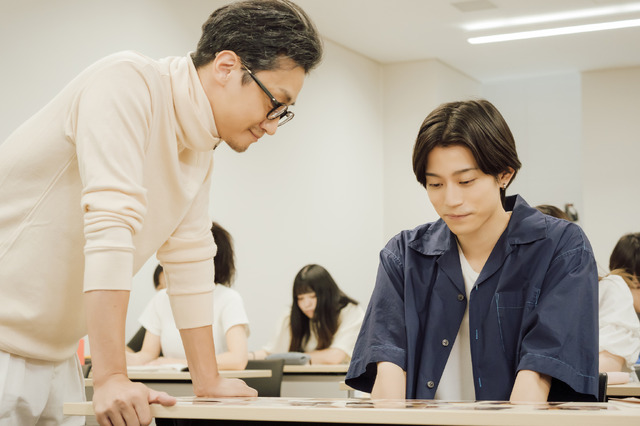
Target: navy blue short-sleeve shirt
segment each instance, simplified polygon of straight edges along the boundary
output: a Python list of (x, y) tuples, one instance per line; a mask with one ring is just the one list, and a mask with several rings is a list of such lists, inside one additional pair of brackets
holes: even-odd
[[(382, 249), (376, 283), (353, 354), (346, 380), (349, 386), (365, 392), (371, 392), (376, 376), (378, 362), (387, 361), (400, 366), (407, 374), (406, 398), (433, 399), (467, 306), (469, 310), (470, 344), (476, 400), (508, 400), (518, 371), (532, 370), (552, 377), (552, 388), (563, 388), (584, 396), (598, 397), (598, 281), (596, 263), (588, 240), (578, 225), (548, 216), (531, 207), (519, 195), (506, 198), (506, 209), (512, 213), (508, 226), (496, 244), (467, 300), (455, 236), (441, 219), (398, 234)], [(452, 344), (442, 345), (445, 338)]]

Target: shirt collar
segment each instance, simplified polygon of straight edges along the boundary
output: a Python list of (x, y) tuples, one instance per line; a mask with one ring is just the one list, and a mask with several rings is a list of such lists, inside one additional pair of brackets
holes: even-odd
[[(525, 244), (547, 237), (547, 229), (545, 216), (536, 209), (529, 206), (523, 198), (518, 195), (506, 197), (504, 210), (513, 212), (506, 230), (506, 241), (511, 245)], [(418, 252), (429, 256), (440, 255), (449, 250), (455, 250), (457, 246), (456, 238), (443, 220), (439, 219), (430, 226), (422, 228), (408, 242), (408, 246)]]

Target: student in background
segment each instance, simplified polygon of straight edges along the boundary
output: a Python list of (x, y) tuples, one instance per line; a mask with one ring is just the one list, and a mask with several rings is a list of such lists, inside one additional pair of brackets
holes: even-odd
[[(625, 271), (632, 270), (635, 255), (636, 262), (640, 267), (640, 237), (630, 234), (622, 237), (618, 242), (612, 253), (610, 261), (610, 273), (600, 277), (598, 286), (599, 304), (599, 371), (606, 372), (631, 371), (633, 364), (637, 361), (640, 350), (640, 322), (634, 309), (634, 300), (631, 289), (636, 289), (640, 286), (634, 276)], [(548, 215), (562, 219), (569, 220), (568, 216), (560, 209), (551, 205), (538, 205), (537, 209)], [(634, 243), (636, 248), (634, 252)]]
[(640, 318), (640, 233), (630, 233), (621, 237), (614, 248), (610, 257), (609, 267), (613, 274), (620, 275), (631, 290), (634, 302), (634, 309)]
[(440, 219), (398, 234), (382, 249), (376, 283), (345, 381), (350, 387), (372, 394), (372, 398), (417, 398), (421, 399), (541, 401), (567, 399), (596, 400), (598, 393), (598, 360), (597, 273), (595, 260), (587, 238), (576, 224), (546, 216), (530, 206), (519, 195), (506, 197), (506, 190), (521, 166), (512, 134), (499, 111), (487, 100), (445, 103), (434, 110), (421, 125), (413, 152), (413, 169), (419, 183), (423, 186)]
[[(140, 327), (134, 336), (130, 339), (125, 348), (126, 352), (137, 352), (141, 350), (145, 335), (146, 331), (144, 327)], [(163, 269), (161, 265), (157, 265), (156, 269), (154, 270), (153, 279), (154, 287), (156, 291), (166, 289), (166, 282), (164, 278)]]
[(364, 313), (356, 301), (347, 296), (338, 286), (327, 270), (319, 265), (311, 264), (302, 268), (295, 276), (292, 293), (293, 297), (291, 309), (279, 322), (276, 335), (263, 350), (250, 353), (249, 359), (263, 359), (269, 354), (289, 352), (303, 352), (309, 354), (311, 364), (336, 364), (345, 363), (350, 360), (357, 335), (361, 325)]
[[(215, 267), (213, 310), (214, 314), (213, 332), (218, 368), (225, 370), (240, 370), (245, 368), (247, 363), (247, 340), (249, 332), (249, 324), (242, 299), (238, 292), (230, 288), (235, 275), (235, 261), (232, 238), (228, 232), (214, 221), (211, 230), (218, 250), (214, 259)], [(169, 297), (165, 290), (160, 290), (149, 303), (139, 319), (146, 331), (141, 350), (137, 353), (127, 354), (127, 365), (140, 365), (187, 364), (184, 348), (172, 314)], [(162, 267), (158, 266), (158, 279), (162, 281)]]
[(566, 220), (570, 221), (570, 219), (568, 215), (563, 211), (557, 207), (556, 206), (544, 204), (545, 205), (540, 205), (536, 206), (536, 209), (547, 215)]
[(82, 417), (64, 419), (62, 403), (85, 400), (84, 380), (76, 353), (79, 339), (88, 333), (91, 349), (94, 393), (92, 401), (99, 425), (151, 423), (150, 403), (175, 404), (177, 399), (129, 380), (126, 369), (124, 331), (133, 274), (154, 254), (163, 266), (175, 317), (187, 353), (195, 396), (252, 396), (258, 394), (239, 379), (225, 379), (218, 374), (211, 329), (213, 297), (212, 271), (215, 248), (210, 232), (209, 199), (214, 150), (223, 140), (232, 150), (242, 153), (265, 134), (274, 135), (279, 127), (293, 118), (291, 108), (300, 93), (307, 73), (321, 62), (322, 40), (310, 19), (300, 7), (287, 0), (248, 0), (232, 2), (215, 10), (202, 27), (202, 35), (194, 53), (156, 60), (132, 51), (116, 53), (96, 62), (71, 81), (57, 96), (0, 144), (0, 301), (0, 367), (0, 405), (0, 418), (14, 424), (82, 422)]

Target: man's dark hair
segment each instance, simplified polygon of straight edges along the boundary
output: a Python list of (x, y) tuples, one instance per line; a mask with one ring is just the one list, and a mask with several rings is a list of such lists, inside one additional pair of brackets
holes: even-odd
[(224, 50), (233, 51), (240, 57), (244, 65), (254, 72), (277, 69), (282, 58), (289, 58), (308, 73), (312, 69), (320, 62), (322, 55), (322, 43), (314, 24), (301, 8), (288, 0), (245, 0), (232, 3), (216, 10), (202, 26), (203, 32), (196, 51), (192, 56), (196, 68), (203, 66), (214, 60), (217, 53)]
[[(507, 172), (511, 168), (514, 172), (509, 184), (513, 181), (517, 172), (521, 166), (517, 153), (513, 136), (505, 120), (493, 104), (486, 100), (470, 100), (442, 104), (428, 115), (421, 125), (413, 150), (413, 169), (419, 183), (426, 188), (426, 167), (429, 153), (436, 147), (447, 147), (457, 145), (469, 148), (478, 166), (483, 173), (496, 177), (503, 172)], [(501, 194), (504, 201), (504, 189), (500, 188)]]

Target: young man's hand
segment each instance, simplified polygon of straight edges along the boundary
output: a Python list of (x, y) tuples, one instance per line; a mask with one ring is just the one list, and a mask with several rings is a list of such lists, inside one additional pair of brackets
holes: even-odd
[(177, 399), (164, 392), (160, 392), (150, 389), (142, 383), (131, 382), (125, 375), (118, 374), (111, 376), (98, 384), (94, 384), (93, 406), (98, 423), (102, 426), (128, 426), (149, 425), (152, 420), (149, 404), (156, 403), (166, 406), (173, 406)]

